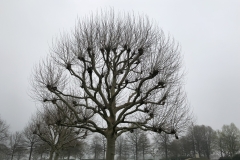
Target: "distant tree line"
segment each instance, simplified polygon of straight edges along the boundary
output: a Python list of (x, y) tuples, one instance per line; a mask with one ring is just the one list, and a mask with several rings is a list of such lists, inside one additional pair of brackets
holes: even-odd
[(213, 130), (210, 126), (200, 125), (194, 125), (190, 126), (184, 136), (183, 136), (178, 140), (174, 139), (168, 135), (164, 135), (156, 136), (154, 138), (157, 145), (156, 152), (160, 151), (160, 154), (167, 159), (183, 159), (195, 157), (194, 158), (202, 157), (210, 159), (212, 155), (212, 159), (216, 159), (220, 157), (227, 157), (231, 159), (235, 155), (240, 152), (240, 132), (238, 128), (237, 128), (233, 122), (229, 125), (223, 125), (221, 130)]
[[(94, 159), (105, 159), (106, 151), (106, 138), (99, 134), (92, 134), (84, 130), (58, 125), (58, 116), (61, 116), (61, 111), (45, 109), (36, 114), (21, 132), (9, 133), (9, 127), (5, 121), (0, 118), (0, 160), (22, 160), (26, 159), (33, 160), (43, 160), (47, 159), (54, 160), (66, 159), (68, 160), (72, 158), (77, 159), (85, 159), (89, 158)], [(240, 144), (240, 131), (233, 122), (229, 125), (223, 125), (221, 130), (214, 130), (209, 126), (192, 124), (183, 135), (176, 139), (173, 135), (163, 134), (150, 134), (139, 129), (135, 129), (127, 133), (122, 135), (117, 139), (116, 146), (116, 154), (115, 159), (120, 160), (127, 160), (131, 159), (135, 160), (154, 159), (175, 160), (198, 157), (203, 157), (209, 159), (214, 156), (223, 160), (228, 159), (235, 159), (239, 158)]]

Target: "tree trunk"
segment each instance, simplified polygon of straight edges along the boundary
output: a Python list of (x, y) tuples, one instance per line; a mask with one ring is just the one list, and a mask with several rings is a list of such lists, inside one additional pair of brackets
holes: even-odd
[(135, 146), (135, 153), (136, 155), (135, 156), (136, 160), (138, 160), (138, 140), (136, 136), (135, 143), (136, 141)]
[[(194, 154), (193, 157), (196, 158), (196, 154), (195, 145), (194, 132), (193, 128), (192, 129), (192, 142), (193, 154)], [(193, 124), (191, 125), (193, 126)]]
[(31, 144), (30, 152), (29, 159), (30, 160), (31, 160), (31, 157), (33, 148), (33, 144)]
[(168, 160), (168, 151), (166, 147), (165, 150), (165, 159)]
[[(136, 155), (136, 160), (138, 160), (138, 146), (136, 145), (135, 155), (136, 153), (135, 157)], [(137, 143), (136, 142), (136, 144), (137, 144)]]
[(165, 155), (165, 159), (168, 160), (168, 147), (167, 140), (168, 138), (166, 134), (164, 136), (164, 143)]
[(96, 146), (94, 149), (94, 160), (98, 159), (97, 158), (97, 155)]
[(143, 160), (145, 160), (145, 153), (143, 148)]
[(11, 160), (13, 160), (13, 157), (14, 153), (12, 153), (11, 158)]
[(41, 153), (41, 160), (42, 160), (43, 153)]
[(58, 160), (59, 156), (59, 151), (55, 151), (55, 155), (54, 160)]
[[(120, 151), (119, 152), (120, 160), (122, 160), (122, 144), (120, 144)], [(121, 141), (121, 143), (122, 143), (122, 142)]]
[(114, 160), (115, 152), (115, 145), (116, 137), (112, 134), (110, 135), (109, 135), (106, 137), (107, 141), (107, 149), (106, 156), (106, 160)]
[(54, 153), (52, 149), (50, 152), (49, 160), (52, 160), (53, 158), (53, 153)]

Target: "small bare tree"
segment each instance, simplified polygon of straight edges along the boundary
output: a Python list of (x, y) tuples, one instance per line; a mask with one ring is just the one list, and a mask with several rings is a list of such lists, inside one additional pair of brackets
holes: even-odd
[(234, 123), (229, 124), (231, 125), (224, 125), (223, 124), (222, 129), (219, 135), (221, 139), (219, 140), (223, 141), (219, 144), (221, 148), (221, 149), (225, 156), (233, 157), (234, 155), (240, 151), (240, 130), (236, 127)]
[(19, 159), (24, 156), (26, 150), (23, 144), (23, 138), (22, 133), (18, 132), (16, 132), (12, 134), (9, 137), (9, 145), (10, 153), (9, 153), (11, 157), (11, 160), (13, 160), (14, 157), (18, 157), (16, 158)]
[(210, 159), (210, 155), (212, 154), (214, 146), (215, 146), (216, 138), (216, 133), (210, 126), (200, 125), (196, 125), (194, 126), (193, 126), (195, 145), (196, 150), (200, 158), (201, 157), (208, 157), (206, 158)]
[(172, 39), (165, 36), (162, 30), (155, 26), (145, 17), (138, 17), (128, 14), (122, 14), (116, 15), (113, 10), (91, 16), (83, 20), (79, 20), (74, 30), (69, 34), (63, 34), (52, 48), (51, 57), (41, 62), (35, 69), (33, 77), (33, 84), (34, 98), (46, 103), (52, 103), (61, 111), (69, 110), (75, 118), (71, 118), (67, 115), (59, 121), (61, 125), (80, 128), (84, 128), (92, 132), (97, 132), (106, 137), (107, 143), (106, 160), (113, 160), (115, 153), (115, 141), (120, 134), (139, 128), (142, 130), (177, 135), (180, 130), (184, 130), (185, 126), (189, 119), (189, 110), (182, 87), (181, 57), (178, 45)]
[(142, 151), (142, 159), (145, 160), (145, 155), (149, 153), (150, 153), (150, 149), (151, 143), (150, 145), (150, 140), (147, 135), (146, 132), (145, 133), (141, 133), (140, 135), (139, 144), (139, 149), (141, 153)]
[(103, 155), (103, 145), (101, 141), (101, 137), (99, 135), (95, 135), (91, 140), (90, 148), (93, 155), (93, 158), (96, 159), (100, 159), (100, 156)]
[(31, 160), (32, 156), (32, 153), (34, 148), (40, 140), (38, 136), (35, 134), (33, 134), (34, 131), (36, 127), (35, 126), (34, 122), (30, 121), (24, 129), (22, 134), (23, 138), (23, 142), (25, 146), (29, 148), (29, 160)]
[(117, 156), (118, 154), (117, 160), (125, 160), (129, 159), (130, 154), (131, 150), (131, 145), (125, 135), (126, 134), (123, 134), (119, 137), (118, 138), (116, 142), (116, 150)]
[(1, 116), (0, 119), (0, 144), (4, 142), (2, 141), (5, 141), (7, 138), (9, 134), (8, 130), (9, 128), (9, 127), (4, 120), (1, 119)]
[(39, 141), (35, 146), (33, 152), (33, 158), (34, 160), (40, 158), (40, 160), (46, 159), (48, 156), (50, 151), (50, 147), (49, 146), (46, 142), (42, 141)]
[(75, 141), (76, 143), (79, 138), (79, 140), (84, 138), (87, 136), (87, 132), (83, 129), (76, 129), (71, 127), (61, 126), (60, 127), (59, 120), (60, 116), (61, 118), (63, 117), (62, 112), (61, 112), (55, 108), (47, 108), (47, 107), (41, 112), (39, 111), (37, 115), (33, 121), (34, 123), (35, 129), (32, 134), (36, 134), (40, 139), (48, 144), (50, 148), (50, 154), (49, 159), (52, 160), (54, 157), (54, 160), (58, 160), (59, 156), (59, 151), (63, 149), (67, 148), (71, 146), (75, 146)]
[(76, 158), (76, 157), (81, 160), (81, 159), (88, 154), (90, 149), (88, 144), (82, 140), (76, 140), (75, 142), (74, 140), (74, 145), (70, 146), (66, 148), (61, 151), (61, 159), (65, 159), (66, 156), (67, 160), (68, 160), (72, 159), (70, 158), (71, 156)]
[(133, 130), (127, 134), (128, 140), (130, 144), (131, 148), (134, 158), (134, 160), (138, 160), (140, 158), (138, 158), (139, 156), (141, 144), (140, 146), (140, 137), (143, 132), (143, 131), (139, 129), (134, 129), (136, 130)]
[(167, 160), (168, 160), (169, 156), (168, 157), (169, 153), (169, 147), (171, 143), (172, 137), (171, 137), (167, 134), (156, 134), (155, 136), (154, 134), (154, 139), (155, 145), (159, 151), (159, 153), (162, 153), (162, 156)]

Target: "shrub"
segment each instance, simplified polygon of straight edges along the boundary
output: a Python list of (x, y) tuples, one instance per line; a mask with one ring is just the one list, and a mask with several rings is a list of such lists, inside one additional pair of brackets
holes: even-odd
[(220, 157), (219, 160), (231, 160), (231, 157)]
[(240, 160), (240, 154), (237, 154), (233, 156), (232, 159), (233, 160)]

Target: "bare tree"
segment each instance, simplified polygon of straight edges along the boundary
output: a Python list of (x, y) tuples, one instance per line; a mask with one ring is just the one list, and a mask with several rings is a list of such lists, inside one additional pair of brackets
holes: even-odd
[(121, 135), (121, 137), (120, 135), (116, 141), (116, 153), (118, 156), (119, 157), (116, 159), (121, 160), (123, 159), (122, 156), (123, 158), (123, 154), (124, 140), (125, 140), (123, 135)]
[(95, 159), (99, 159), (102, 154), (103, 156), (103, 146), (101, 142), (101, 137), (99, 135), (95, 135), (92, 139), (90, 147), (93, 154), (93, 158)]
[(130, 144), (128, 140), (125, 135), (126, 134), (123, 134), (119, 137), (118, 138), (116, 142), (116, 152), (118, 156), (117, 159), (120, 160), (125, 160), (129, 159), (130, 153)]
[(130, 158), (131, 154), (131, 145), (128, 139), (125, 134), (122, 134), (117, 140), (117, 146), (118, 160), (128, 160)]
[(9, 146), (11, 158), (11, 160), (13, 160), (14, 157), (18, 157), (16, 158), (19, 159), (24, 156), (24, 151), (26, 151), (23, 145), (23, 140), (22, 133), (18, 132), (16, 132), (12, 134), (9, 137)]
[(205, 126), (204, 129), (204, 145), (203, 143), (204, 149), (204, 155), (209, 159), (210, 159), (210, 155), (212, 154), (216, 147), (216, 142), (217, 136), (216, 131), (215, 131), (209, 126)]
[(24, 129), (22, 135), (23, 135), (23, 139), (24, 145), (28, 147), (29, 149), (30, 147), (29, 154), (29, 160), (31, 160), (33, 149), (38, 142), (40, 141), (39, 137), (35, 134), (32, 133), (34, 132), (36, 127), (35, 128), (34, 122), (29, 122), (27, 126)]
[(130, 143), (131, 149), (134, 156), (134, 159), (136, 160), (140, 159), (137, 157), (139, 157), (140, 149), (140, 137), (143, 131), (139, 129), (135, 129), (133, 130), (127, 134), (129, 143)]
[(76, 157), (80, 159), (81, 160), (87, 153), (89, 149), (88, 144), (86, 143), (82, 140), (77, 140), (72, 142), (74, 144), (69, 145), (69, 147), (64, 147), (66, 148), (62, 149), (60, 155), (61, 159), (65, 159), (65, 157), (69, 160), (72, 158), (70, 157), (75, 157), (76, 160)]
[(1, 119), (1, 116), (0, 118), (0, 143), (4, 143), (2, 142), (5, 141), (7, 138), (9, 133), (8, 132), (9, 127), (4, 120)]
[(194, 150), (195, 145), (193, 145), (192, 136), (187, 134), (188, 135), (183, 136), (179, 141), (180, 141), (180, 145), (179, 147), (181, 150), (181, 155), (184, 157), (195, 157), (196, 155), (195, 148)]
[(159, 153), (162, 153), (165, 158), (165, 160), (168, 160), (169, 156), (169, 148), (172, 140), (172, 136), (171, 138), (168, 134), (156, 134), (154, 137), (155, 145), (159, 151)]
[(196, 152), (198, 153), (199, 157), (204, 157), (203, 154), (204, 150), (203, 152), (203, 139), (204, 141), (203, 132), (202, 132), (204, 128), (203, 124), (202, 126), (194, 125), (196, 126), (193, 126), (194, 133), (194, 137)]
[(79, 140), (76, 146), (77, 150), (77, 155), (76, 153), (77, 156), (80, 160), (89, 153), (89, 146), (86, 142), (80, 141)]
[(177, 140), (174, 140), (170, 143), (169, 148), (169, 154), (171, 158), (172, 160), (172, 158), (176, 158), (182, 156), (183, 154), (181, 148), (182, 150), (181, 145), (181, 141)]
[(10, 159), (9, 155), (10, 157), (9, 152), (9, 148), (4, 144), (0, 144), (0, 159), (3, 160), (8, 160)]
[(240, 149), (240, 130), (236, 127), (234, 123), (229, 124), (231, 125), (223, 125), (220, 138), (221, 142), (220, 143), (222, 151), (225, 155), (226, 156), (228, 156), (233, 157)]
[(216, 133), (217, 133), (216, 146), (217, 151), (219, 151), (221, 157), (225, 156), (224, 153), (225, 155), (224, 150), (225, 150), (224, 147), (224, 142), (222, 132), (219, 130), (217, 130)]
[(156, 159), (157, 156), (158, 158), (159, 152), (159, 151), (153, 144), (150, 148), (150, 153), (154, 160)]
[(216, 138), (216, 133), (210, 126), (200, 125), (202, 126), (196, 125), (194, 126), (193, 126), (195, 145), (196, 150), (200, 157), (207, 157), (209, 159), (214, 147)]
[(102, 135), (100, 135), (101, 140), (103, 149), (103, 159), (106, 159), (105, 154), (106, 156), (106, 138)]
[(151, 146), (150, 141), (146, 133), (142, 133), (140, 134), (139, 143), (139, 149), (142, 153), (142, 159), (145, 160), (145, 155), (149, 153), (150, 153), (150, 144)]
[(87, 132), (85, 130), (81, 129), (76, 129), (71, 127), (61, 126), (59, 124), (59, 120), (60, 116), (61, 118), (63, 117), (62, 112), (60, 112), (55, 108), (46, 108), (41, 112), (39, 111), (35, 120), (34, 121), (35, 129), (32, 134), (36, 134), (40, 139), (48, 144), (50, 148), (50, 154), (49, 159), (52, 160), (54, 156), (54, 160), (58, 160), (59, 156), (59, 151), (63, 149), (72, 145), (74, 146), (76, 144), (72, 142), (74, 142), (79, 139), (85, 138), (87, 136)]
[[(195, 133), (196, 131), (194, 129), (194, 124), (192, 121), (192, 124), (188, 127), (187, 131), (187, 135), (185, 136), (189, 139), (185, 139), (188, 141), (182, 142), (185, 144), (184, 148), (188, 151), (190, 150), (186, 149), (189, 147), (185, 147), (186, 145), (186, 144), (191, 146), (192, 150), (193, 151), (191, 155), (193, 156), (191, 157), (196, 157), (196, 146), (195, 137)], [(190, 144), (187, 143), (190, 142)], [(187, 153), (186, 151), (185, 153)]]
[[(79, 20), (74, 30), (69, 34), (63, 34), (53, 47), (51, 53), (51, 57), (41, 62), (35, 69), (32, 82), (34, 95), (34, 98), (46, 103), (52, 103), (61, 110), (67, 110), (73, 114), (75, 118), (71, 118), (67, 115), (59, 121), (61, 125), (80, 128), (84, 128), (93, 132), (98, 132), (107, 138), (107, 145), (106, 160), (113, 160), (115, 153), (115, 142), (118, 136), (125, 132), (139, 128), (145, 131), (150, 131), (160, 133), (175, 134), (177, 138), (177, 132), (185, 129), (186, 124), (189, 120), (189, 110), (182, 87), (181, 55), (178, 46), (173, 39), (166, 37), (161, 29), (151, 23), (147, 17), (138, 17), (128, 14), (120, 14), (116, 15), (113, 10), (91, 16), (83, 20)], [(99, 124), (103, 121), (103, 125)]]
[(8, 138), (9, 134), (9, 127), (3, 119), (2, 120), (0, 116), (0, 159), (8, 159), (8, 147), (6, 145), (6, 143), (5, 143)]
[(33, 151), (33, 155), (34, 159), (33, 157), (34, 160), (39, 158), (40, 156), (40, 160), (45, 160), (47, 158), (50, 151), (50, 147), (49, 146), (46, 142), (42, 141), (39, 141), (35, 146)]

